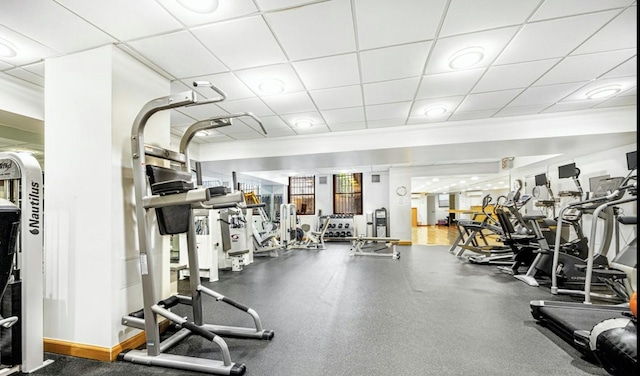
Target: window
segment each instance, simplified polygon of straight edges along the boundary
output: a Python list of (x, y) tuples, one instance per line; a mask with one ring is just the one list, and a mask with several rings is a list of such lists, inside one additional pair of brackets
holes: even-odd
[(363, 214), (362, 205), (362, 173), (355, 173), (353, 174), (344, 174), (334, 175), (334, 214), (354, 214), (358, 215)]
[(315, 176), (299, 176), (297, 177), (289, 177), (289, 203), (295, 204), (296, 208), (296, 213), (299, 215), (311, 215), (315, 214)]
[(439, 194), (438, 197), (438, 206), (448, 208), (450, 203), (449, 202), (449, 194)]

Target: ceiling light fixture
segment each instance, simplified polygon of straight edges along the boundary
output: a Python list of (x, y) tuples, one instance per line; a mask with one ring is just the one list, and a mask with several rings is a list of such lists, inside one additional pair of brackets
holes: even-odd
[(285, 86), (283, 82), (279, 80), (271, 78), (267, 78), (260, 82), (258, 86), (258, 89), (265, 94), (271, 95), (275, 94), (279, 94), (283, 92)]
[(609, 97), (619, 93), (622, 89), (620, 85), (607, 85), (587, 92), (585, 95), (589, 100), (594, 99), (601, 99)]
[(428, 117), (433, 117), (445, 114), (447, 111), (447, 107), (443, 105), (437, 105), (428, 108), (424, 110), (424, 115)]
[(300, 119), (295, 122), (294, 125), (298, 128), (304, 129), (305, 128), (309, 128), (313, 126), (313, 122), (311, 120), (307, 119)]
[(15, 46), (7, 40), (0, 38), (0, 57), (13, 57), (17, 56), (17, 50)]
[(209, 131), (205, 130), (201, 130), (197, 132), (196, 131), (196, 135), (203, 137), (205, 137), (209, 135)]
[(470, 67), (476, 64), (481, 61), (484, 57), (484, 48), (475, 46), (463, 49), (457, 52), (450, 57), (449, 62), (449, 67), (452, 69), (462, 69)]
[(218, 0), (177, 0), (178, 3), (183, 7), (193, 12), (204, 14), (212, 13), (216, 11), (219, 5)]

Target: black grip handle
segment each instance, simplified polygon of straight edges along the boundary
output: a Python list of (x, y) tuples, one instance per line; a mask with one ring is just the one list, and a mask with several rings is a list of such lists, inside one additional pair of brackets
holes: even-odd
[(226, 297), (223, 297), (221, 300), (226, 303), (231, 305), (237, 308), (246, 312), (248, 312), (249, 308), (233, 300)]
[(175, 296), (173, 296), (166, 299), (162, 300), (158, 302), (158, 305), (166, 309), (168, 309), (177, 305), (178, 303), (179, 305), (179, 299)]

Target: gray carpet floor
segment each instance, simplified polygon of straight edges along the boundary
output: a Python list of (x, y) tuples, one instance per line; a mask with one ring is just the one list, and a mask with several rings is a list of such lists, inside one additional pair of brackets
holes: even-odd
[[(530, 287), (491, 266), (469, 264), (450, 255), (446, 246), (400, 246), (401, 259), (350, 256), (347, 243), (328, 243), (326, 250), (291, 250), (276, 258), (260, 258), (240, 272), (221, 271), (219, 281), (202, 284), (255, 309), (261, 317), (264, 327), (276, 331), (273, 341), (226, 338), (233, 361), (245, 364), (248, 376), (303, 376), (454, 375), (543, 375), (547, 376), (606, 375), (604, 370), (582, 358), (579, 352), (533, 319), (529, 310), (529, 301), (535, 299), (558, 299), (544, 287)], [(45, 356), (55, 362), (32, 375), (203, 375), (200, 373), (145, 366), (120, 361), (108, 363), (51, 354)], [(250, 325), (248, 316), (230, 309), (224, 304), (205, 297), (207, 324)], [(199, 337), (192, 336), (172, 349), (171, 353), (219, 359), (219, 352)], [(191, 315), (185, 306), (173, 309), (179, 315)], [(188, 286), (187, 281), (180, 281), (179, 290)]]

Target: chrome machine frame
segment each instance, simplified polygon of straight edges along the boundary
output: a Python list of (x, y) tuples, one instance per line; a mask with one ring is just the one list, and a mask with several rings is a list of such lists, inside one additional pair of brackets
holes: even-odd
[[(199, 101), (193, 90), (152, 100), (143, 107), (134, 121), (131, 137), (139, 253), (143, 294), (143, 310), (123, 316), (121, 324), (144, 330), (146, 335), (146, 348), (142, 350), (130, 350), (120, 354), (119, 359), (136, 363), (225, 375), (242, 375), (246, 370), (245, 364), (233, 363), (226, 342), (218, 336), (228, 335), (236, 337), (271, 340), (275, 333), (265, 330), (256, 311), (203, 286), (200, 279), (193, 208), (211, 209), (245, 202), (242, 192), (214, 195), (212, 188), (199, 187), (180, 193), (162, 195), (150, 194), (145, 170), (147, 155), (167, 160), (179, 165), (182, 172), (192, 173), (187, 150), (190, 142), (198, 131), (231, 125), (232, 119), (244, 116), (254, 119), (266, 134), (260, 120), (249, 113), (227, 115), (196, 122), (186, 130), (181, 140), (179, 153), (144, 144), (144, 129), (149, 118), (157, 112), (182, 107), (219, 102), (226, 98), (225, 93), (208, 82), (194, 82), (194, 86), (211, 87), (220, 97)], [(191, 296), (175, 295), (159, 302), (154, 300), (155, 283), (160, 279), (153, 275), (155, 261), (151, 246), (149, 228), (150, 214), (148, 210), (179, 205), (190, 205), (187, 235)], [(203, 294), (243, 311), (252, 317), (255, 328), (236, 327), (207, 324), (203, 322)], [(169, 354), (164, 352), (192, 334), (196, 334), (216, 344), (221, 352), (222, 360), (216, 360)], [(182, 329), (165, 340), (161, 341), (158, 315), (168, 319)], [(192, 305), (193, 323), (169, 310), (177, 304)]]
[(21, 313), (19, 319), (21, 327), (21, 364), (17, 366), (0, 370), (0, 376), (8, 375), (15, 372), (31, 373), (53, 362), (52, 360), (44, 360), (43, 327), (43, 286), (44, 282), (43, 271), (43, 180), (41, 166), (34, 157), (26, 153), (0, 152), (0, 164), (3, 168), (0, 174), (0, 180), (19, 180), (19, 189), (22, 195), (19, 204), (22, 218), (20, 226), (20, 233), (18, 247), (18, 266), (22, 283), (21, 290)]

